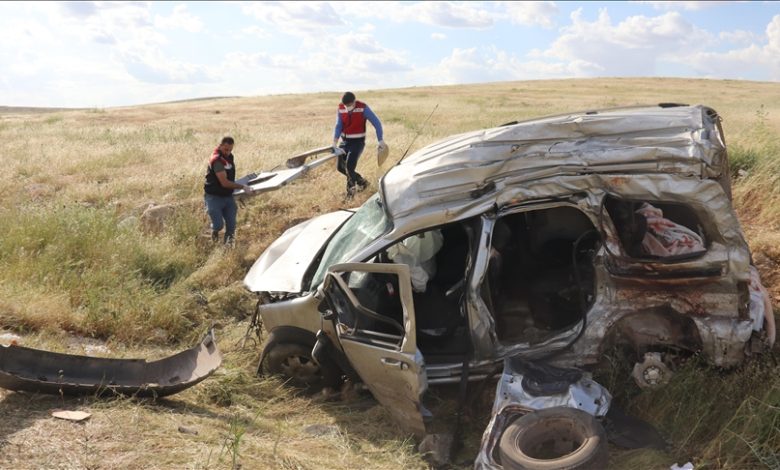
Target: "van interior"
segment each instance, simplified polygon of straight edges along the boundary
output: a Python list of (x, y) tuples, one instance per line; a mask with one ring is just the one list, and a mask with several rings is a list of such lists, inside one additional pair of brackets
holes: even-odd
[(511, 344), (522, 342), (533, 344), (543, 341), (556, 333), (571, 327), (582, 319), (593, 301), (594, 287), (594, 272), (592, 258), (600, 239), (594, 226), (585, 214), (575, 207), (560, 206), (511, 214), (496, 219), (491, 239), (491, 250), (487, 276), (483, 288), (483, 296), (494, 315), (497, 337), (501, 342)]
[[(474, 238), (477, 234), (475, 220), (449, 224), (435, 229), (441, 234), (442, 242), (432, 261), (436, 271), (428, 279), (424, 290), (413, 290), (412, 294), (415, 312), (417, 346), (429, 364), (459, 362), (470, 347), (470, 336), (462, 302), (466, 284), (465, 278), (473, 257)], [(360, 340), (379, 344), (398, 345), (404, 337), (403, 316), (397, 276), (391, 274), (352, 272), (346, 274), (345, 280), (361, 306), (349, 323), (356, 321), (354, 337)], [(387, 248), (368, 261), (377, 263), (393, 263)], [(425, 236), (425, 232), (410, 237)], [(340, 321), (344, 323), (340, 313)]]

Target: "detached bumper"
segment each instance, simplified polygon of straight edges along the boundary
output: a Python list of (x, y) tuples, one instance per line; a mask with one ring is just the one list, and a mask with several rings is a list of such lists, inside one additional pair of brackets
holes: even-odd
[(194, 347), (169, 357), (156, 361), (148, 362), (144, 359), (114, 359), (62, 354), (12, 345), (7, 347), (0, 346), (0, 387), (10, 390), (73, 395), (111, 393), (140, 396), (165, 396), (173, 394), (197, 384), (209, 376), (221, 365), (222, 357), (216, 345), (213, 331), (209, 331), (205, 338)]

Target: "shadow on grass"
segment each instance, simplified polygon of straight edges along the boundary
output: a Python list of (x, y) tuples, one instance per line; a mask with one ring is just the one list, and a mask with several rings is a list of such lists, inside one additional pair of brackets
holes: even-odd
[(1, 391), (0, 396), (0, 434), (0, 455), (6, 446), (10, 444), (10, 438), (15, 434), (33, 425), (39, 420), (50, 418), (52, 410), (80, 408), (84, 406), (84, 398), (62, 397), (51, 395), (32, 394), (24, 392)]

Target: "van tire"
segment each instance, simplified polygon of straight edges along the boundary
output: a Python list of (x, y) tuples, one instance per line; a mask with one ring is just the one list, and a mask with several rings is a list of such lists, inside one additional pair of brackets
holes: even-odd
[(292, 386), (311, 392), (317, 392), (326, 387), (336, 387), (340, 381), (340, 376), (338, 367), (325, 361), (318, 363), (312, 356), (313, 345), (305, 345), (298, 343), (280, 341), (267, 344), (265, 349), (262, 367), (269, 375), (279, 376)]
[(562, 470), (600, 470), (607, 467), (608, 457), (607, 441), (604, 429), (592, 415), (577, 409), (565, 407), (555, 407), (528, 413), (512, 422), (505, 430), (499, 442), (499, 451), (503, 468), (510, 470)]

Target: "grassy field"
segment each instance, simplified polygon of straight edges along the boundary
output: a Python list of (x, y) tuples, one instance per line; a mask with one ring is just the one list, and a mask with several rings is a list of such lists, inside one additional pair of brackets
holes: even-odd
[[(319, 169), (280, 192), (259, 196), (240, 208), (236, 247), (228, 251), (207, 242), (207, 221), (202, 209), (202, 182), (207, 156), (223, 135), (234, 136), (238, 174), (274, 167), (295, 153), (331, 143), (339, 92), (205, 100), (122, 108), (40, 112), (0, 109), (0, 153), (6, 157), (6, 183), (0, 186), (0, 330), (19, 334), (27, 346), (82, 354), (84, 342), (103, 344), (114, 357), (160, 357), (195, 343), (213, 323), (226, 358), (219, 373), (199, 386), (164, 400), (78, 399), (0, 392), (0, 468), (425, 468), (410, 439), (398, 431), (385, 411), (362, 392), (336, 403), (295, 395), (276, 380), (255, 378), (258, 345), (239, 346), (254, 302), (240, 284), (253, 261), (284, 229), (301, 220), (343, 207), (343, 177), (330, 167)], [(761, 274), (777, 308), (780, 298), (780, 87), (777, 83), (668, 79), (594, 79), (543, 81), (365, 91), (357, 93), (382, 119), (392, 161), (400, 157), (435, 106), (439, 107), (413, 145), (413, 150), (447, 135), (533, 117), (575, 110), (664, 102), (703, 103), (721, 113), (733, 169), (735, 204)], [(734, 371), (720, 371), (692, 362), (663, 391), (638, 392), (620, 363), (602, 370), (599, 377), (623, 407), (655, 424), (674, 443), (668, 452), (614, 450), (611, 461), (614, 468), (668, 468), (673, 463), (695, 462), (698, 468), (780, 468), (780, 355), (769, 354)], [(493, 399), (490, 385), (466, 420), (466, 443), (456, 459), (456, 467), (470, 467)], [(173, 204), (180, 209), (161, 234), (149, 235), (140, 230), (139, 216), (150, 204)], [(375, 184), (387, 167), (377, 169), (372, 136), (358, 170)], [(94, 414), (84, 425), (55, 420), (48, 415), (55, 408), (81, 409)], [(452, 411), (451, 390), (433, 391), (442, 412)], [(180, 425), (198, 434), (178, 432)]]

